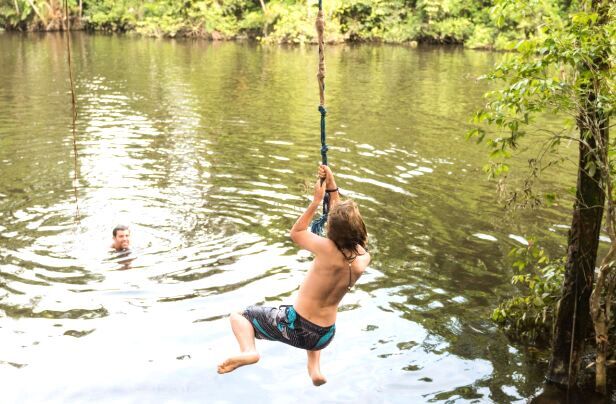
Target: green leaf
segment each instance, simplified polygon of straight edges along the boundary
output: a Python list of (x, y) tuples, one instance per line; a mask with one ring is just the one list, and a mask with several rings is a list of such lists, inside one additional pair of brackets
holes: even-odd
[(518, 268), (519, 271), (523, 270), (526, 266), (527, 265), (526, 262), (519, 260), (512, 264), (513, 266)]
[(586, 23), (589, 19), (588, 14), (584, 12), (579, 12), (572, 15), (572, 22), (575, 24), (579, 24), (581, 25), (586, 24)]
[(532, 42), (528, 40), (522, 40), (517, 44), (515, 48), (521, 53), (527, 53), (531, 52), (534, 48), (534, 46)]

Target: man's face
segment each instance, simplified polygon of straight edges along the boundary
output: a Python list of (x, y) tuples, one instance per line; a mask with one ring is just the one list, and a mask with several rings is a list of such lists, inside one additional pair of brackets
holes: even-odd
[(130, 244), (130, 230), (118, 230), (115, 237), (113, 237), (114, 241), (114, 247), (117, 251), (118, 250), (128, 249)]

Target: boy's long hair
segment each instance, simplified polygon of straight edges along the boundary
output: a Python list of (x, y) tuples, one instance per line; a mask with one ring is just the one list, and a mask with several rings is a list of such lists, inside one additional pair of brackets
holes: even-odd
[(363, 220), (359, 212), (357, 204), (351, 200), (346, 200), (335, 205), (329, 212), (327, 224), (327, 238), (331, 239), (347, 260), (352, 261), (360, 254), (358, 246), (366, 249), (367, 235), (367, 231)]

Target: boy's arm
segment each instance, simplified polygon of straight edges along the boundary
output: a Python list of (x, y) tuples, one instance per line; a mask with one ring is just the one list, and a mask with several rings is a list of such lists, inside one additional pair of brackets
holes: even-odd
[(328, 239), (312, 233), (308, 231), (308, 227), (322, 200), (325, 192), (326, 181), (321, 182), (320, 178), (316, 181), (313, 199), (302, 215), (297, 220), (291, 229), (290, 234), (292, 240), (299, 246), (315, 254), (327, 248), (328, 244)]

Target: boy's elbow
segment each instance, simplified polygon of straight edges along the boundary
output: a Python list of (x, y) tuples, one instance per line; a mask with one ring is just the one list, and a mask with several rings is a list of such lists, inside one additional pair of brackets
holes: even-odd
[(307, 231), (305, 230), (303, 230), (291, 229), (289, 236), (294, 243), (299, 244), (299, 242), (302, 237), (302, 234)]

